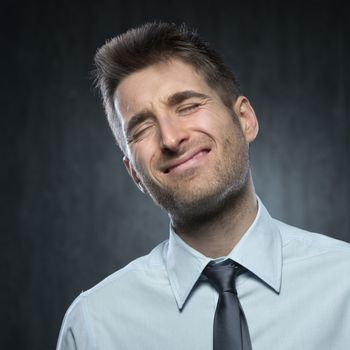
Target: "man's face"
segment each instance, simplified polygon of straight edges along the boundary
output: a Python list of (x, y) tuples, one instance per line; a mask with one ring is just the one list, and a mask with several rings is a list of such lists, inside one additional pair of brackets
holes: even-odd
[(180, 220), (190, 216), (205, 215), (220, 207), (226, 200), (240, 192), (247, 182), (249, 172), (248, 155), (248, 144), (253, 138), (246, 133), (246, 114), (242, 117), (240, 108), (252, 110), (247, 99), (240, 96), (230, 110), (225, 106), (219, 96), (191, 66), (179, 60), (158, 63), (136, 72), (124, 79), (118, 87), (115, 94), (115, 105), (121, 120), (127, 151), (125, 164), (134, 181), (174, 218)]

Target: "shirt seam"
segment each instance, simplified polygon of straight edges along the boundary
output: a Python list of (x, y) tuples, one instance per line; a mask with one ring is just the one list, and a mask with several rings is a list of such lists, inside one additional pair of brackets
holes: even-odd
[[(87, 296), (104, 287), (109, 284), (114, 282), (119, 279), (123, 277), (126, 273), (131, 272), (144, 271), (149, 270), (149, 267), (131, 268), (125, 267), (124, 269), (118, 270), (111, 275), (106, 277), (105, 279), (96, 285), (89, 289), (85, 291), (84, 292), (84, 296)], [(159, 266), (159, 269), (164, 269), (164, 266), (161, 264), (157, 265), (154, 266)]]
[(294, 259), (291, 261), (284, 262), (285, 266), (286, 265), (294, 263), (301, 261), (318, 257), (322, 255), (330, 254), (335, 253), (336, 255), (337, 251), (324, 251), (313, 255), (302, 257), (298, 259)]
[(84, 321), (86, 325), (86, 328), (88, 332), (88, 338), (92, 339), (91, 340), (92, 349), (97, 349), (97, 345), (96, 340), (95, 333), (93, 329), (92, 323), (89, 321), (91, 318), (89, 315), (89, 314), (86, 303), (86, 299), (83, 293), (82, 295), (82, 310)]

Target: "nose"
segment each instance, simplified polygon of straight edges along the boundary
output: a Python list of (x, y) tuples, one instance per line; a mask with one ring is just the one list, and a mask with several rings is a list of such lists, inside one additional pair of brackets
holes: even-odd
[(185, 125), (182, 125), (181, 121), (167, 117), (166, 117), (159, 120), (160, 128), (160, 144), (162, 151), (166, 151), (177, 152), (182, 144), (184, 142), (188, 139), (189, 135), (188, 136), (188, 131), (185, 127)]

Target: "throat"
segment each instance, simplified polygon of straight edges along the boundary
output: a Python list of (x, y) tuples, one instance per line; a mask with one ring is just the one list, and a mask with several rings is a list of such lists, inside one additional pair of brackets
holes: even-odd
[(176, 232), (187, 244), (207, 257), (214, 258), (226, 256), (230, 253), (254, 221), (257, 213), (257, 202), (255, 192), (251, 181), (250, 180), (245, 191), (235, 198), (229, 203), (217, 211), (196, 217), (187, 218), (182, 220), (180, 218), (172, 217), (172, 224)]

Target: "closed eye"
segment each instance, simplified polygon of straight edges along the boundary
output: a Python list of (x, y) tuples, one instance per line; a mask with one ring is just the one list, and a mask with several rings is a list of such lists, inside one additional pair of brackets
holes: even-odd
[(179, 107), (177, 110), (178, 113), (182, 114), (186, 114), (190, 113), (199, 108), (202, 104), (200, 103), (190, 103), (192, 104), (187, 104)]
[(136, 142), (141, 140), (145, 137), (147, 136), (148, 132), (152, 129), (153, 125), (154, 124), (148, 123), (143, 125), (142, 125), (133, 131), (126, 141), (129, 143)]

